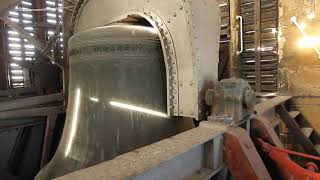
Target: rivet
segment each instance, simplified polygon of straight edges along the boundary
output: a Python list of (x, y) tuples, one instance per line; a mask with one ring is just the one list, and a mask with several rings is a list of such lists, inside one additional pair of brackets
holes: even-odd
[(170, 19), (166, 21), (168, 22), (169, 23), (170, 23)]
[(180, 83), (180, 86), (183, 86), (183, 83)]
[(177, 15), (175, 11), (173, 14), (173, 17), (176, 17)]
[(181, 6), (180, 4), (179, 9), (182, 10), (183, 8), (182, 4)]

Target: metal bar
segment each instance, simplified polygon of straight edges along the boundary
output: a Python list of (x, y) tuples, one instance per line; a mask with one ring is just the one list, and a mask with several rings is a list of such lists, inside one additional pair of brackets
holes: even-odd
[(255, 114), (260, 115), (261, 115), (270, 110), (274, 108), (278, 105), (283, 103), (288, 100), (292, 98), (291, 96), (277, 96), (277, 97), (270, 99), (264, 101), (258, 104), (254, 107)]
[(255, 29), (255, 91), (257, 92), (261, 92), (262, 88), (261, 90), (261, 0), (255, 0), (254, 3), (254, 19), (255, 25), (254, 23)]
[(230, 33), (229, 52), (229, 76), (232, 77), (240, 78), (241, 76), (241, 70), (240, 55), (237, 54), (238, 49), (239, 45), (239, 33), (240, 27), (236, 17), (239, 15), (240, 15), (240, 9), (241, 1), (239, 0), (230, 0)]
[(240, 33), (239, 31), (240, 35), (240, 49), (241, 50), (237, 51), (237, 55), (240, 55), (243, 51), (244, 44), (243, 43), (243, 20), (242, 16), (238, 16), (240, 15), (236, 16), (237, 19), (239, 19), (240, 27)]
[(47, 121), (45, 134), (43, 146), (42, 153), (41, 162), (40, 167), (44, 167), (45, 164), (49, 162), (49, 157), (52, 144), (54, 130), (56, 122), (57, 116), (57, 114), (47, 115)]
[(37, 106), (54, 102), (64, 101), (64, 97), (63, 93), (57, 93), (59, 94), (54, 94), (41, 96), (33, 97), (26, 98), (13, 100), (4, 102), (0, 102), (0, 112), (14, 110), (20, 109), (24, 109), (30, 107)]
[(283, 105), (280, 105), (276, 107), (276, 110), (279, 115), (290, 131), (295, 137), (297, 140), (302, 146), (306, 151), (306, 152), (317, 156), (319, 155), (311, 141), (303, 134), (299, 126), (295, 120), (291, 117), (289, 113)]
[(14, 148), (11, 154), (10, 158), (8, 162), (8, 172), (15, 174), (17, 171), (22, 159), (24, 154), (23, 153), (26, 147), (26, 144), (28, 139), (30, 135), (30, 131), (31, 131), (30, 127), (25, 127), (27, 128), (22, 128), (20, 133), (16, 140)]
[(65, 107), (63, 106), (52, 106), (50, 107), (46, 107), (29, 109), (17, 110), (4, 112), (0, 112), (0, 120), (12, 119), (16, 118), (20, 118), (37, 117), (46, 116), (49, 114), (60, 114), (65, 113)]
[[(155, 180), (160, 179), (187, 179), (197, 177), (196, 179), (209, 179), (223, 167), (224, 165), (222, 161), (222, 134), (225, 130), (225, 126), (221, 126), (208, 122), (202, 122), (199, 127), (169, 138), (122, 155), (114, 159), (89, 168), (77, 171), (58, 178), (56, 179), (92, 179), (123, 179), (146, 180), (151, 179)], [(204, 163), (205, 152), (210, 152), (212, 157), (210, 162)], [(211, 141), (213, 142), (213, 148), (206, 149)], [(203, 172), (201, 176), (195, 176), (199, 172)], [(214, 151), (215, 149), (219, 149), (219, 151)]]
[(16, 137), (12, 148), (10, 154), (10, 156), (7, 162), (7, 166), (6, 169), (8, 170), (12, 170), (12, 166), (13, 167), (15, 163), (13, 163), (17, 160), (15, 160), (16, 156), (15, 156), (17, 151), (19, 147), (19, 143), (21, 142), (22, 136), (25, 128), (22, 128), (18, 130), (18, 133)]

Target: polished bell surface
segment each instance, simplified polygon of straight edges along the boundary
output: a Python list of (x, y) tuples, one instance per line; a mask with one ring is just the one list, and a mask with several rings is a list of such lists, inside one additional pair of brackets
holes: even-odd
[(165, 64), (161, 44), (157, 33), (153, 28), (133, 25), (118, 24), (97, 28), (77, 34), (69, 41), (70, 80), (68, 104), (66, 121), (61, 141), (54, 157), (38, 174), (36, 179), (50, 179), (112, 159), (122, 154), (158, 141), (189, 129), (193, 127), (192, 121), (181, 118), (167, 117), (167, 81)]

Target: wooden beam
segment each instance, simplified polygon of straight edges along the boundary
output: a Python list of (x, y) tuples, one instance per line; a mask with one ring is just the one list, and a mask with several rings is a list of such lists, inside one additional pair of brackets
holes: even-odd
[(4, 17), (5, 15), (6, 17), (7, 13), (21, 2), (21, 0), (1, 0), (0, 3), (0, 16)]
[(5, 26), (4, 22), (0, 20), (0, 29), (2, 32), (0, 35), (0, 71), (0, 90), (4, 90), (9, 88), (8, 73), (8, 65), (6, 56), (7, 46), (7, 40), (6, 33), (4, 33), (5, 27)]
[(275, 97), (271, 99), (266, 100), (256, 105), (255, 106), (254, 108), (255, 114), (259, 115), (263, 115), (266, 112), (272, 109), (273, 108), (277, 107), (276, 106), (281, 104), (292, 98), (291, 96), (279, 96)]
[(57, 94), (53, 94), (41, 96), (32, 97), (20, 99), (12, 100), (10, 101), (0, 102), (0, 112), (15, 110), (20, 109), (24, 109), (32, 107), (50, 103), (58, 102), (60, 101), (61, 103), (64, 99), (64, 97), (63, 93), (59, 93)]
[(239, 37), (240, 29), (239, 22), (235, 16), (240, 15), (240, 10), (241, 0), (230, 0), (230, 33), (229, 52), (229, 65), (228, 63), (229, 69), (229, 76), (232, 77), (241, 78), (241, 70), (240, 55), (237, 54), (238, 49), (239, 51), (239, 46), (240, 42)]
[(48, 115), (47, 118), (46, 128), (44, 140), (42, 152), (41, 163), (41, 168), (49, 162), (50, 155), (50, 151), (52, 146), (53, 135), (56, 122), (57, 118), (57, 114), (51, 114), (53, 115)]
[(255, 35), (255, 91), (257, 92), (261, 92), (261, 0), (255, 0), (254, 3), (254, 17)]
[(295, 120), (291, 117), (289, 113), (283, 105), (280, 105), (276, 107), (276, 110), (279, 115), (290, 131), (294, 136), (300, 144), (305, 149), (307, 153), (318, 156), (319, 155), (315, 148), (314, 149), (314, 144), (303, 134), (299, 126)]
[(3, 120), (13, 119), (20, 118), (39, 117), (46, 116), (49, 114), (61, 114), (65, 113), (65, 107), (63, 106), (52, 106), (50, 107), (46, 107), (29, 109), (17, 110), (12, 111), (0, 112), (0, 119)]
[(0, 90), (0, 97), (8, 97), (19, 96), (21, 94), (26, 94), (35, 93), (36, 91), (36, 89), (31, 87), (29, 88), (22, 88), (12, 89), (4, 90)]

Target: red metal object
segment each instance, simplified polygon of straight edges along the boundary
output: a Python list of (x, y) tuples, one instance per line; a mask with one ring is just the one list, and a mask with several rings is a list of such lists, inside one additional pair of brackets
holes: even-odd
[(319, 170), (318, 166), (316, 164), (312, 162), (308, 162), (307, 164), (306, 162), (306, 169), (310, 170), (308, 171), (317, 172)]
[(228, 130), (224, 135), (224, 159), (234, 179), (239, 180), (271, 180), (271, 178), (255, 147), (247, 132), (243, 129), (239, 127), (233, 127)]
[(268, 155), (276, 164), (281, 173), (281, 175), (283, 179), (298, 180), (320, 180), (320, 173), (314, 173), (316, 172), (318, 168), (316, 164), (312, 163), (307, 163), (307, 169), (305, 169), (300, 166), (294, 162), (290, 160), (288, 155), (291, 154), (304, 157), (309, 159), (320, 160), (320, 157), (306, 154), (292, 151), (276, 147), (273, 146), (268, 143), (264, 142), (262, 139), (258, 138), (257, 140), (257, 144), (261, 147), (262, 150), (268, 154)]
[(283, 147), (282, 144), (275, 131), (274, 128), (270, 122), (270, 120), (262, 116), (255, 116), (251, 121), (250, 135), (252, 139), (255, 139), (260, 138), (265, 141), (269, 142), (274, 145), (278, 147)]

